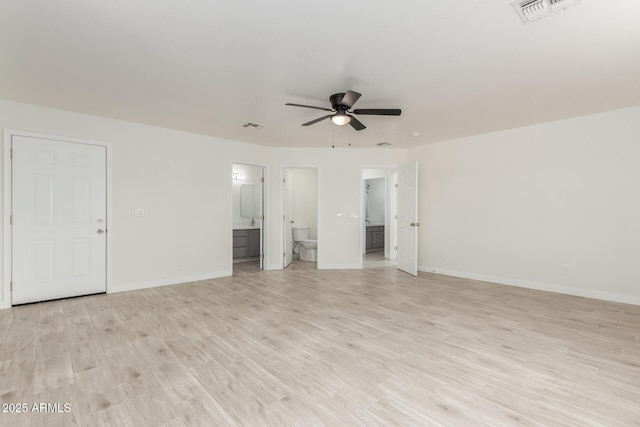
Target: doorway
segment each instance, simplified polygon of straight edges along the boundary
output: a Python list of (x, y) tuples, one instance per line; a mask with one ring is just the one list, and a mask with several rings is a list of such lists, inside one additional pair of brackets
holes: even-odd
[(363, 204), (361, 218), (363, 218), (362, 225), (362, 242), (363, 268), (371, 268), (389, 266), (396, 266), (397, 250), (397, 180), (398, 174), (396, 168), (364, 168), (362, 172), (362, 198)]
[(314, 167), (287, 167), (282, 170), (283, 185), (283, 268), (294, 266), (298, 268), (317, 268), (317, 262), (319, 250), (318, 241), (318, 169)]
[(108, 253), (109, 246), (108, 231), (109, 205), (108, 144), (8, 130), (4, 133), (5, 149), (5, 201), (4, 247), (5, 287), (2, 293), (2, 307), (7, 306), (107, 292)]
[(241, 271), (245, 272), (258, 271), (264, 269), (264, 243), (265, 239), (264, 220), (264, 184), (265, 168), (261, 166), (233, 163), (232, 168), (232, 250), (233, 272)]

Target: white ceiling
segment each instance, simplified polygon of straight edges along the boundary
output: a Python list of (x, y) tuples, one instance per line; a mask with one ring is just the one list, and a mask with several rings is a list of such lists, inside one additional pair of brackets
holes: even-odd
[[(232, 0), (0, 0), (0, 98), (154, 125), (270, 146), (327, 147), (333, 145), (372, 146), (385, 140), (396, 146), (410, 146), (632, 106), (640, 105), (640, 2), (636, 0), (583, 0), (580, 4), (525, 26), (507, 0), (380, 1), (350, 0), (301, 1), (297, 0), (246, 1)], [(355, 108), (403, 108), (402, 117), (359, 116), (368, 129), (357, 133), (348, 126), (337, 127), (328, 120), (307, 128), (299, 125), (326, 114), (322, 111), (284, 106), (288, 102), (329, 107), (329, 95), (349, 89), (363, 93)], [(242, 128), (247, 121), (266, 126), (259, 130)]]

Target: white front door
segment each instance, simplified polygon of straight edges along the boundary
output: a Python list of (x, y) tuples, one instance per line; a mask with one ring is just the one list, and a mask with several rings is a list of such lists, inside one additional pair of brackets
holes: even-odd
[(419, 226), (418, 220), (418, 162), (405, 166), (399, 169), (398, 174), (398, 219), (397, 223), (398, 231), (398, 269), (399, 269), (417, 277), (418, 228)]
[(287, 170), (285, 176), (283, 183), (284, 212), (283, 219), (284, 223), (283, 226), (284, 234), (283, 238), (284, 246), (284, 259), (283, 264), (284, 268), (288, 267), (291, 263), (293, 258), (293, 239), (292, 230), (293, 222), (291, 218), (293, 208), (292, 203), (292, 172)]
[(106, 147), (13, 135), (12, 142), (12, 305), (74, 296), (106, 292)]

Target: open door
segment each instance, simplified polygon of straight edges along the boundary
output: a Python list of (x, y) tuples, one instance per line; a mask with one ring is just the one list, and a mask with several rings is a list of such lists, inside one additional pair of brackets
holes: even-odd
[(417, 277), (418, 227), (419, 227), (418, 218), (418, 162), (401, 167), (398, 171), (398, 256), (397, 264), (399, 269)]
[(260, 190), (260, 201), (259, 199), (260, 209), (259, 225), (260, 227), (260, 251), (259, 260), (260, 270), (264, 270), (264, 241), (265, 243), (264, 234), (265, 233), (264, 226), (265, 218), (264, 214), (265, 210), (264, 196), (265, 192), (264, 184), (265, 180), (264, 175), (264, 168), (261, 168), (261, 174), (260, 183), (261, 181)]
[(291, 220), (292, 210), (292, 175), (290, 171), (286, 171), (283, 181), (283, 189), (284, 209), (283, 222), (284, 220), (283, 228), (284, 234), (283, 238), (284, 254), (283, 267), (286, 268), (291, 264), (293, 257), (293, 240), (292, 227), (293, 221)]

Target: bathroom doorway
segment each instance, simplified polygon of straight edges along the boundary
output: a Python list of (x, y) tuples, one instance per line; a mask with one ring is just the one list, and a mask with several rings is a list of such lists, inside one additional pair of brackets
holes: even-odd
[(232, 227), (233, 232), (232, 245), (233, 271), (258, 271), (264, 268), (264, 185), (264, 167), (260, 166), (234, 163), (232, 167), (232, 216), (233, 220)]
[(318, 246), (318, 169), (314, 167), (287, 167), (282, 169), (283, 186), (283, 267), (308, 268), (317, 268)]
[(397, 184), (398, 174), (396, 168), (363, 168), (362, 177), (362, 237), (363, 268), (372, 268), (386, 266), (397, 266)]

